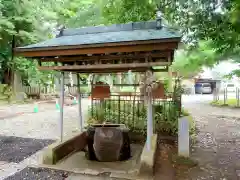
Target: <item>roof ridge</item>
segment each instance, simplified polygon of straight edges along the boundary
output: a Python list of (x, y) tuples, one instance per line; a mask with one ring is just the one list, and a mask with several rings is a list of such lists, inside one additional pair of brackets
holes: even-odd
[(62, 33), (62, 36), (72, 36), (77, 35), (92, 34), (108, 32), (112, 32), (127, 31), (140, 30), (153, 29), (157, 29), (157, 25), (156, 20), (151, 20), (149, 21), (135, 22), (131, 22), (124, 24), (114, 24), (106, 26), (104, 25), (96, 26), (84, 27), (78, 28), (74, 28), (64, 29)]

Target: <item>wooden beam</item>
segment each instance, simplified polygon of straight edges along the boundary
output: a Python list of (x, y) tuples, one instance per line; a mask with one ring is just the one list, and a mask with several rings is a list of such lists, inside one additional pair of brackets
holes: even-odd
[(168, 62), (151, 62), (149, 63), (138, 63), (120, 64), (107, 64), (89, 65), (81, 65), (63, 66), (38, 66), (39, 70), (67, 70), (71, 71), (76, 70), (96, 70), (117, 69), (127, 69), (132, 70), (130, 69), (145, 68), (150, 68), (154, 66), (168, 66), (171, 64)]
[[(72, 72), (76, 73), (89, 74), (93, 74), (91, 73), (98, 74), (102, 74), (117, 73), (123, 73), (128, 71), (130, 69), (107, 69), (103, 71), (104, 70), (98, 70), (92, 69), (94, 70), (70, 70), (72, 71), (68, 70), (59, 70), (61, 71)], [(150, 68), (140, 68), (132, 70), (132, 72), (146, 72), (147, 70), (151, 70), (153, 72), (168, 72), (167, 69), (157, 69), (153, 70)]]
[(112, 46), (108, 46), (92, 48), (86, 48), (66, 49), (55, 49), (41, 50), (21, 51), (15, 51), (15, 55), (22, 56), (26, 57), (39, 58), (50, 56), (60, 56), (77, 55), (96, 54), (110, 53), (125, 52), (131, 52), (150, 51), (159, 50), (163, 51), (168, 50), (173, 51), (177, 48), (178, 44), (178, 42), (167, 42), (169, 43), (149, 44), (127, 45)]
[[(75, 62), (75, 61), (96, 60), (107, 60), (124, 59), (138, 59), (143, 58), (147, 56), (151, 56), (153, 58), (166, 58), (168, 59), (169, 55), (170, 57), (172, 53), (171, 51), (162, 51), (164, 52), (151, 53), (153, 52), (148, 52), (136, 54), (130, 54), (122, 55), (124, 54), (114, 55), (102, 55), (84, 56), (63, 56), (56, 58), (52, 57), (48, 57), (40, 59), (41, 62), (66, 62), (70, 61)], [(165, 60), (167, 61), (169, 60)]]

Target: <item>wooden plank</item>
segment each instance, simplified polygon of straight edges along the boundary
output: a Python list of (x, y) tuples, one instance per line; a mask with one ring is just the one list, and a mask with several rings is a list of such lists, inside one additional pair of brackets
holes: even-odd
[[(128, 71), (130, 69), (122, 68), (118, 68), (116, 69), (103, 69), (105, 70), (99, 69), (84, 69), (78, 70), (80, 69), (76, 70), (62, 70), (62, 71), (78, 73), (92, 74), (93, 73), (101, 74), (118, 73), (123, 73)], [(168, 65), (166, 68), (162, 69), (155, 69), (147, 67), (141, 68), (136, 68), (130, 70), (133, 72), (146, 72), (147, 70), (151, 70), (153, 72), (168, 72)], [(48, 70), (52, 70), (51, 67), (49, 69), (46, 67), (42, 68), (44, 69), (39, 68), (39, 70), (44, 70), (48, 69)], [(60, 69), (59, 71), (61, 71)]]
[[(99, 60), (99, 61), (103, 60), (107, 60), (124, 59), (138, 59), (143, 58), (147, 56), (151, 56), (153, 58), (164, 58), (168, 59), (168, 57), (172, 55), (171, 51), (162, 51), (164, 52), (160, 52), (154, 53), (148, 52), (136, 54), (118, 55), (102, 55), (84, 56), (64, 56), (56, 58), (52, 57), (47, 57), (39, 60), (42, 62), (66, 62), (70, 61), (74, 62), (76, 61), (95, 60)], [(167, 59), (166, 61), (168, 61)]]
[[(61, 71), (72, 72), (78, 73), (91, 74), (91, 73), (98, 74), (102, 74), (117, 73), (121, 73), (126, 72), (130, 69), (106, 69), (107, 70), (102, 71), (104, 70), (76, 70), (74, 71), (70, 70), (72, 71), (68, 70), (63, 70)], [(140, 69), (136, 69), (132, 70), (131, 68), (132, 72), (147, 72), (145, 71), (150, 70), (152, 69), (146, 68), (142, 69), (144, 68)], [(153, 73), (154, 72), (167, 72), (167, 70), (163, 69), (161, 70), (152, 70)]]
[(136, 52), (145, 51), (164, 50), (170, 50), (174, 51), (177, 47), (178, 46), (178, 42), (168, 42), (170, 43), (150, 44), (145, 44), (131, 45), (111, 46), (100, 47), (92, 48), (87, 48), (67, 49), (56, 49), (42, 50), (22, 51), (15, 51), (15, 55), (27, 57), (31, 57), (38, 58), (50, 56), (60, 56), (75, 55), (94, 54), (110, 53), (125, 52)]

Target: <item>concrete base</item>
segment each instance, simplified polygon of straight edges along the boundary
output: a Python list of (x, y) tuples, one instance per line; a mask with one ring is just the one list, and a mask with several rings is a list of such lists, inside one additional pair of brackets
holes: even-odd
[[(85, 152), (81, 151), (85, 146), (85, 133), (81, 133), (63, 142), (59, 142), (49, 146), (45, 152), (43, 158), (43, 164), (39, 167), (45, 167), (54, 169), (67, 171), (75, 174), (73, 178), (83, 177), (84, 175), (89, 176), (95, 176), (97, 177), (102, 176), (106, 177), (103, 179), (108, 179), (115, 180), (113, 179), (138, 180), (149, 180), (153, 179), (153, 169), (156, 149), (157, 147), (157, 134), (153, 135), (152, 140), (152, 146), (149, 151), (145, 143), (145, 146), (138, 144), (131, 144), (132, 156), (129, 160), (125, 161), (111, 162), (100, 162), (87, 160), (85, 156)], [(134, 141), (134, 137), (132, 140)]]
[(86, 132), (81, 132), (83, 133), (78, 133), (78, 134), (73, 136), (73, 137), (67, 139), (62, 142), (57, 142), (49, 146), (45, 151), (43, 155), (42, 163), (45, 164), (49, 165), (53, 165), (65, 158), (74, 153), (80, 151), (84, 149), (87, 143), (86, 140)]
[(100, 162), (87, 160), (85, 156), (85, 153), (81, 151), (75, 153), (65, 158), (60, 161), (55, 165), (48, 165), (44, 164), (39, 166), (42, 167), (46, 167), (54, 169), (67, 171), (75, 174), (73, 178), (81, 177), (84, 175), (88, 176), (105, 177), (104, 179), (120, 179), (133, 180), (140, 179), (138, 180), (145, 179), (152, 179), (150, 178), (142, 178), (137, 174), (139, 174), (140, 166), (140, 162), (139, 164), (141, 154), (142, 152), (143, 146), (138, 144), (131, 144), (132, 152), (132, 156), (129, 160), (125, 161), (111, 162)]
[(149, 150), (148, 150), (146, 142), (145, 145), (143, 149), (143, 151), (141, 155), (140, 162), (140, 174), (143, 175), (148, 176), (152, 176), (153, 174), (153, 170), (154, 166), (155, 156), (157, 148), (157, 136), (155, 133), (152, 137), (151, 149)]
[(91, 175), (99, 175), (105, 173), (121, 174), (128, 175), (137, 175), (139, 172), (139, 168), (140, 168), (139, 164), (139, 160), (142, 150), (142, 145), (133, 144), (131, 145), (132, 151), (132, 156), (129, 160), (125, 161), (111, 162), (103, 162), (91, 161), (87, 159), (86, 160), (85, 153), (83, 152), (78, 152), (58, 163), (56, 165), (59, 169), (63, 169), (69, 171), (74, 171), (75, 173), (79, 173)]

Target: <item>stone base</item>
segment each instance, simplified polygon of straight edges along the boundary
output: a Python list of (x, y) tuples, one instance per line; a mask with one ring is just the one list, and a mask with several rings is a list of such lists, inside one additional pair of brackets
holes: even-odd
[(153, 174), (153, 170), (154, 166), (155, 156), (157, 148), (157, 134), (154, 134), (152, 137), (151, 149), (149, 151), (147, 148), (147, 144), (146, 142), (142, 152), (140, 160), (140, 174), (148, 176), (152, 176)]

